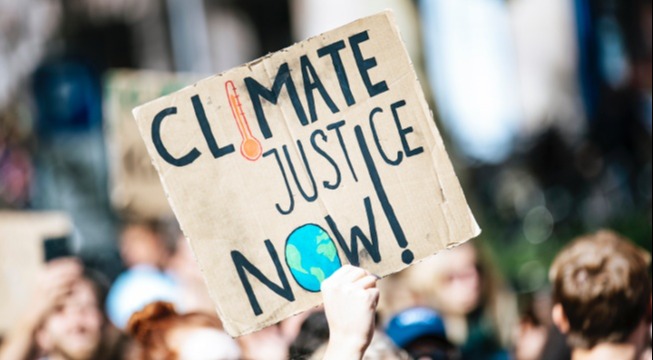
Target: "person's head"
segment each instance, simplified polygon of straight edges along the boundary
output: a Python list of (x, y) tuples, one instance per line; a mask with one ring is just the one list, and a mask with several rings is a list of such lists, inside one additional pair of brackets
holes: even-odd
[(329, 340), (329, 329), (327, 319), (324, 311), (318, 311), (309, 315), (302, 324), (298, 335), (291, 345), (289, 350), (291, 358), (305, 358), (313, 354)]
[(172, 254), (171, 246), (165, 237), (165, 232), (163, 223), (156, 221), (149, 221), (145, 222), (134, 222), (126, 224), (122, 231), (120, 239), (120, 249), (122, 258), (128, 268), (139, 265), (146, 265), (161, 268), (165, 266), (168, 259)]
[[(376, 330), (370, 344), (365, 351), (361, 360), (406, 360), (410, 359), (409, 355), (403, 350), (398, 348), (386, 334), (379, 330)], [(324, 360), (329, 345), (326, 342), (309, 356), (290, 356), (291, 359)]]
[(448, 341), (444, 321), (440, 314), (430, 308), (420, 307), (415, 307), (403, 311), (394, 316), (388, 323), (385, 329), (386, 333), (395, 344), (409, 353), (412, 358), (419, 360), (426, 359), (436, 359), (440, 360), (452, 359), (456, 359), (457, 355), (455, 347)]
[(651, 280), (649, 275), (650, 255), (627, 240), (610, 231), (601, 231), (595, 234), (582, 237), (576, 240), (558, 255), (551, 268), (550, 277), (553, 287), (553, 299), (555, 304), (553, 312), (554, 322), (566, 336), (571, 347), (582, 349), (591, 349), (600, 344), (627, 343), (633, 334), (646, 320), (650, 321), (651, 291)]
[(204, 314), (197, 313), (183, 314), (178, 314), (171, 303), (157, 302), (147, 306), (141, 311), (133, 315), (128, 324), (127, 333), (137, 341), (141, 347), (140, 360), (171, 360), (182, 359), (186, 360), (215, 359), (228, 360), (237, 359), (241, 356), (241, 352), (236, 342), (221, 330), (220, 322), (217, 318)]
[(456, 322), (448, 330), (449, 340), (457, 344), (464, 344), (469, 338), (470, 331), (475, 330), (459, 320), (474, 318), (475, 325), (480, 318), (484, 324), (485, 338), (507, 347), (511, 342), (517, 315), (516, 299), (506, 286), (494, 262), (489, 250), (479, 241), (467, 243), (453, 249), (445, 251), (431, 257), (407, 270), (407, 278), (411, 288), (417, 296), (419, 303), (438, 310), (448, 322)]
[(480, 306), (483, 288), (479, 264), (479, 254), (476, 248), (470, 244), (466, 244), (454, 249), (437, 255), (417, 265), (415, 270), (411, 270), (411, 280), (417, 290), (422, 296), (427, 297), (427, 303), (447, 315), (464, 316), (471, 312)]
[(98, 358), (105, 332), (106, 319), (101, 309), (106, 291), (100, 283), (89, 276), (85, 276), (75, 282), (70, 293), (46, 318), (37, 332), (36, 337), (39, 348), (51, 358), (61, 358), (73, 360), (89, 360)]

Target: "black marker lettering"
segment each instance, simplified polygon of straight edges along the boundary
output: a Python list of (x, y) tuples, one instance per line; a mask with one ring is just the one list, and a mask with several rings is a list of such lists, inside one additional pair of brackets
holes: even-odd
[(411, 150), (407, 140), (407, 135), (414, 132), (413, 127), (409, 127), (403, 128), (398, 115), (397, 109), (406, 105), (406, 102), (403, 100), (390, 105), (392, 110), (394, 119), (401, 138), (402, 144), (407, 157), (412, 157), (420, 154), (424, 152), (423, 147), (419, 147)]
[(330, 183), (327, 181), (323, 182), (324, 187), (331, 190), (334, 190), (338, 188), (341, 182), (342, 178), (340, 170), (337, 164), (333, 158), (326, 153), (323, 149), (319, 147), (316, 141), (317, 136), (321, 137), (322, 141), (326, 142), (328, 138), (327, 137), (322, 130), (316, 130), (311, 136), (311, 143), (315, 151), (328, 161), (334, 169), (336, 174), (336, 179), (334, 183)]
[(329, 55), (330, 56), (344, 97), (348, 106), (355, 105), (356, 101), (351, 90), (346, 70), (339, 52), (346, 48), (345, 42), (342, 40), (322, 48), (317, 51), (318, 55), (322, 57)]
[(360, 44), (370, 39), (367, 31), (351, 36), (349, 40), (359, 71), (370, 97), (374, 97), (389, 90), (386, 82), (382, 81), (376, 84), (372, 84), (369, 73), (369, 70), (377, 66), (376, 58), (365, 59), (360, 48)]
[(277, 149), (273, 149), (263, 154), (264, 158), (269, 156), (274, 155), (284, 180), (285, 185), (286, 187), (290, 202), (288, 210), (283, 210), (279, 204), (280, 203), (276, 203), (275, 206), (278, 212), (283, 215), (287, 215), (291, 213), (294, 209), (295, 204), (294, 197), (292, 193), (287, 175), (284, 169), (279, 155)]
[(397, 152), (397, 156), (395, 160), (391, 160), (386, 154), (382, 147), (378, 133), (375, 125), (374, 118), (377, 113), (382, 113), (383, 111), (382, 109), (377, 107), (372, 112), (370, 115), (370, 125), (376, 145), (378, 149), (381, 156), (386, 163), (393, 166), (397, 166), (400, 165), (403, 159), (403, 153), (400, 151)]
[(247, 272), (258, 280), (269, 289), (278, 295), (290, 302), (294, 302), (295, 300), (293, 292), (282, 266), (277, 253), (271, 241), (266, 239), (265, 244), (272, 261), (277, 271), (277, 275), (281, 282), (281, 287), (270, 280), (241, 253), (237, 251), (231, 251), (231, 257), (241, 282), (244, 288), (253, 311), (256, 316), (262, 315), (263, 311), (260, 306), (248, 277)]
[(289, 65), (286, 63), (280, 67), (271, 90), (269, 90), (251, 77), (245, 78), (245, 82), (256, 114), (260, 129), (265, 139), (271, 138), (272, 134), (260, 99), (263, 98), (275, 105), (277, 104), (283, 87), (285, 86), (300, 123), (305, 126), (309, 123), (304, 109), (299, 98), (295, 85), (290, 74)]
[(406, 264), (411, 264), (414, 259), (413, 252), (407, 249), (408, 243), (404, 232), (397, 218), (393, 208), (387, 196), (377, 169), (368, 147), (361, 126), (356, 126), (354, 130), (371, 179), (376, 193), (398, 244), (403, 249), (405, 249), (402, 254), (402, 261)]
[(355, 181), (358, 182), (358, 179), (350, 159), (347, 148), (342, 135), (340, 128), (346, 124), (344, 119), (340, 121), (327, 126), (327, 130), (334, 130), (336, 133), (341, 147), (351, 172)]
[(200, 151), (195, 148), (185, 155), (179, 158), (177, 158), (170, 154), (164, 145), (161, 138), (161, 126), (164, 119), (168, 116), (177, 114), (177, 107), (171, 107), (163, 110), (156, 115), (152, 123), (151, 134), (154, 145), (158, 153), (165, 161), (174, 166), (183, 167), (192, 163), (201, 155)]
[(306, 98), (312, 122), (318, 121), (316, 106), (315, 107), (314, 91), (317, 90), (331, 111), (334, 114), (340, 111), (329, 95), (312, 64), (307, 56), (302, 56), (300, 60), (301, 65)]
[(305, 153), (301, 141), (297, 141), (297, 145), (307, 173), (311, 182), (312, 189), (313, 191), (313, 195), (308, 195), (304, 190), (300, 182), (296, 171), (289, 153), (287, 145), (283, 145), (283, 150), (296, 185), (302, 195), (306, 201), (311, 202), (315, 201), (317, 199), (318, 195), (316, 183)]
[(199, 123), (204, 137), (214, 158), (216, 159), (234, 152), (235, 150), (233, 145), (229, 145), (223, 148), (219, 147), (213, 134), (202, 103), (198, 95), (194, 95), (191, 99), (197, 119)]
[(379, 263), (381, 260), (381, 255), (379, 250), (379, 246), (375, 221), (373, 210), (371, 204), (370, 198), (366, 197), (364, 200), (365, 207), (368, 219), (369, 229), (370, 234), (369, 239), (358, 226), (351, 227), (351, 238), (348, 244), (339, 230), (336, 224), (330, 216), (326, 216), (325, 219), (350, 263), (355, 266), (360, 266), (360, 261), (358, 249), (358, 241), (360, 241), (375, 263)]

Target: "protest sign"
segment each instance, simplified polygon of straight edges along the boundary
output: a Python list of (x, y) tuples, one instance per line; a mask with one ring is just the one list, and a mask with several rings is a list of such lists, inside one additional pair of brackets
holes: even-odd
[(26, 311), (25, 306), (29, 305), (39, 272), (45, 262), (45, 250), (44, 241), (48, 239), (65, 237), (70, 234), (71, 228), (70, 220), (66, 215), (58, 213), (34, 213), (1, 211), (0, 216), (0, 334), (6, 333), (17, 321), (17, 317)]
[(171, 93), (200, 79), (189, 75), (179, 75), (163, 72), (124, 70), (113, 70), (105, 79), (104, 109), (105, 113), (105, 130), (109, 152), (110, 172), (110, 193), (113, 206), (125, 217), (143, 219), (155, 219), (169, 217), (172, 213), (160, 182), (132, 116), (131, 111), (135, 106)]
[(247, 334), (320, 304), (320, 283), (344, 264), (355, 264), (383, 277), (395, 273), (443, 249), (456, 246), (478, 235), (480, 231), (469, 208), (390, 12), (366, 18), (225, 73), (210, 78), (133, 110), (136, 121), (182, 228), (195, 253), (213, 299), (227, 331), (234, 336)]

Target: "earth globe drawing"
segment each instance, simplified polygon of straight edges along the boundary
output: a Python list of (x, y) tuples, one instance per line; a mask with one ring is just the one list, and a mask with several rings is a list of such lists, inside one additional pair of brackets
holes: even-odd
[(312, 292), (319, 292), (321, 288), (321, 283), (339, 269), (342, 265), (336, 246), (334, 242), (326, 231), (319, 226), (313, 224), (309, 224), (296, 229), (288, 238), (286, 242), (285, 251), (286, 262), (294, 278), (299, 285), (306, 290)]

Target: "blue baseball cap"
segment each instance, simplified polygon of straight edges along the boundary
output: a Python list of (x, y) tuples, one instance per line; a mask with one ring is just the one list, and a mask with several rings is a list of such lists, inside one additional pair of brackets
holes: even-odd
[(386, 326), (386, 333), (398, 347), (402, 348), (408, 345), (412, 342), (423, 337), (432, 337), (441, 339), (448, 343), (447, 338), (444, 321), (442, 317), (439, 313), (432, 309), (424, 307), (414, 307), (402, 311), (397, 314), (390, 320)]

